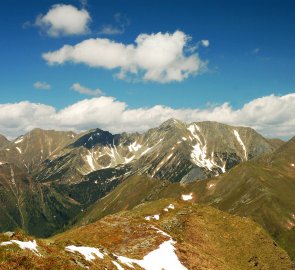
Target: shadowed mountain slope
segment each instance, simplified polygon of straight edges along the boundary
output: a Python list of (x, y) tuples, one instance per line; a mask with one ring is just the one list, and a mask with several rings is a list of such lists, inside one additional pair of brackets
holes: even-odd
[[(264, 154), (273, 152), (276, 147), (252, 129), (241, 127), (234, 127), (214, 122), (207, 122), (193, 123), (188, 125), (172, 118), (161, 125), (142, 134), (136, 133), (129, 134), (125, 133), (114, 135), (106, 131), (95, 129), (77, 135), (72, 132), (50, 131), (35, 129), (0, 148), (0, 198), (2, 202), (3, 218), (0, 222), (0, 227), (2, 231), (15, 229), (19, 227), (37, 236), (47, 236), (66, 227), (89, 207), (106, 195), (131, 175), (144, 174), (159, 180), (164, 179), (172, 183), (189, 183), (196, 180), (207, 179), (224, 173), (240, 163)], [(38, 224), (42, 224), (42, 230)]]

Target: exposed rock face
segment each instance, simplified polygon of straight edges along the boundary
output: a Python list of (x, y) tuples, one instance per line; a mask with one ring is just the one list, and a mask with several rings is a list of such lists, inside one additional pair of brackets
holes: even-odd
[(227, 212), (244, 217), (250, 217), (265, 228), (275, 240), (280, 245), (287, 250), (292, 259), (295, 260), (295, 210), (295, 136), (272, 153), (261, 156), (255, 159), (240, 164), (229, 171), (214, 178), (206, 179), (199, 181), (188, 182), (184, 185), (183, 183), (173, 183), (166, 181), (156, 180), (143, 175), (130, 177), (117, 187), (106, 197), (96, 202), (85, 214), (79, 221), (79, 224), (84, 224), (98, 219), (108, 214), (116, 213), (125, 209), (129, 209), (143, 202), (148, 201), (157, 200), (161, 198), (178, 198), (183, 194), (193, 194), (194, 200), (203, 204), (208, 204)]
[[(274, 145), (250, 128), (234, 127), (214, 122), (206, 122), (194, 123), (187, 125), (177, 120), (171, 119), (161, 125), (142, 134), (136, 133), (130, 134), (124, 133), (115, 135), (99, 129), (91, 130), (78, 135), (72, 132), (50, 131), (36, 129), (10, 142), (3, 139), (4, 144), (0, 144), (0, 197), (2, 201), (2, 216), (6, 218), (0, 220), (0, 229), (8, 230), (20, 227), (38, 236), (46, 231), (46, 236), (52, 233), (57, 229), (61, 229), (71, 220), (100, 198), (106, 195), (115, 187), (130, 175), (139, 174), (146, 174), (153, 178), (175, 182), (186, 183), (219, 175), (230, 169), (241, 162), (275, 150)], [(49, 229), (41, 231), (38, 227), (40, 223)]]

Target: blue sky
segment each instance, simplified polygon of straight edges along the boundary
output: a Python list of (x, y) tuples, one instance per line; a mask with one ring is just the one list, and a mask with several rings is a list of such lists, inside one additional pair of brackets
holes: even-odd
[[(109, 0), (102, 1), (88, 0), (86, 6), (77, 0), (70, 1), (32, 0), (23, 1), (9, 0), (1, 2), (0, 16), (1, 20), (0, 29), (1, 36), (0, 47), (0, 78), (1, 104), (16, 103), (24, 101), (52, 106), (58, 111), (85, 99), (92, 99), (96, 97), (72, 91), (71, 86), (75, 83), (90, 89), (101, 89), (104, 94), (128, 105), (128, 109), (149, 108), (160, 105), (175, 109), (183, 109), (187, 108), (205, 110), (228, 102), (233, 110), (238, 110), (248, 103), (259, 98), (273, 95), (280, 97), (294, 93), (295, 73), (294, 67), (295, 57), (295, 1), (236, 1), (153, 1)], [(187, 56), (197, 54), (200, 60), (207, 63), (207, 67), (201, 72), (192, 73), (180, 81), (162, 82), (138, 79), (128, 80), (117, 79), (116, 75), (120, 69), (93, 68), (85, 64), (76, 64), (66, 61), (61, 65), (50, 66), (41, 54), (57, 51), (65, 45), (75, 45), (92, 38), (104, 38), (116, 43), (135, 44), (135, 40), (140, 34), (175, 33), (177, 30), (192, 38), (186, 45), (199, 47), (193, 52), (183, 52)], [(50, 36), (46, 29), (36, 25), (36, 17), (41, 14), (46, 15), (55, 4), (71, 5), (79, 10), (85, 9), (91, 18), (88, 25), (88, 34)], [(108, 35), (100, 32), (105, 24), (121, 30), (120, 33)], [(51, 86), (48, 90), (36, 89), (33, 85), (37, 82), (45, 82)], [(209, 40), (210, 46), (204, 46), (200, 44), (200, 40)]]

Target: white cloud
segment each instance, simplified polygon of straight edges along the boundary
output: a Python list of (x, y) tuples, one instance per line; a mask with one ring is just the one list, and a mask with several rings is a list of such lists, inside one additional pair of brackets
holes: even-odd
[(98, 33), (98, 34), (107, 35), (115, 35), (122, 34), (126, 31), (124, 29), (119, 27), (120, 26), (109, 25), (111, 24), (107, 24), (103, 25), (99, 32)]
[(40, 81), (38, 81), (34, 83), (33, 86), (35, 88), (41, 90), (49, 90), (51, 89), (51, 85), (49, 83)]
[(52, 6), (50, 10), (44, 15), (40, 15), (36, 18), (35, 25), (41, 27), (41, 29), (45, 31), (49, 36), (56, 37), (64, 35), (72, 35), (85, 34), (89, 32), (88, 26), (91, 20), (90, 14), (84, 8), (80, 10), (75, 7), (71, 5), (58, 4)]
[(42, 55), (49, 65), (59, 65), (68, 62), (81, 63), (94, 68), (119, 69), (118, 78), (122, 79), (135, 78), (139, 78), (145, 81), (154, 81), (164, 83), (175, 81), (181, 81), (187, 78), (191, 75), (199, 74), (206, 69), (207, 62), (200, 59), (197, 53), (185, 54), (185, 49), (188, 45), (190, 37), (181, 31), (177, 31), (173, 33), (142, 34), (137, 37), (134, 44), (124, 44), (113, 41), (109, 39), (105, 39), (99, 38), (86, 40), (74, 46), (66, 45), (56, 51), (45, 53)]
[(201, 40), (201, 42), (202, 46), (207, 47), (211, 44), (210, 43), (209, 40)]
[(53, 117), (56, 113), (55, 108), (42, 104), (31, 103), (27, 101), (24, 101), (19, 103), (0, 104), (0, 133), (8, 136), (9, 137), (16, 137), (21, 134), (27, 132), (36, 127), (41, 127), (46, 128), (47, 124), (46, 123), (48, 118), (49, 126), (53, 127), (51, 125)]
[(0, 133), (11, 137), (15, 137), (31, 130), (32, 128), (37, 127), (48, 129), (69, 130), (81, 131), (97, 127), (110, 131), (114, 133), (125, 131), (130, 132), (139, 131), (143, 131), (159, 125), (166, 120), (173, 117), (188, 123), (196, 121), (216, 121), (233, 125), (240, 125), (252, 127), (266, 136), (288, 138), (295, 135), (295, 120), (294, 116), (295, 106), (295, 93), (283, 96), (278, 96), (272, 95), (256, 99), (244, 105), (242, 108), (235, 110), (227, 103), (204, 109), (193, 108), (175, 109), (163, 105), (159, 105), (148, 108), (129, 109), (127, 103), (119, 101), (111, 97), (101, 97), (82, 100), (59, 111), (53, 107), (42, 104), (38, 104), (27, 102), (23, 102), (12, 104), (0, 104)]
[(107, 35), (115, 35), (122, 34), (124, 33), (126, 28), (130, 23), (129, 19), (124, 15), (123, 15), (120, 13), (116, 13), (114, 16), (114, 25), (110, 24), (105, 24), (103, 25), (98, 33), (98, 34)]
[(104, 95), (103, 91), (100, 89), (99, 88), (95, 89), (91, 89), (81, 85), (78, 83), (74, 83), (71, 87), (71, 89), (82, 94), (93, 96), (100, 96)]

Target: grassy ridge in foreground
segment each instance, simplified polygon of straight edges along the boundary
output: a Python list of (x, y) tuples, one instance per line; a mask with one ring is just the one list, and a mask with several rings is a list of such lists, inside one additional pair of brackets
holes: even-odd
[[(158, 231), (161, 230), (170, 235), (174, 241), (175, 253), (180, 263), (188, 269), (249, 270), (247, 269), (292, 270), (292, 264), (288, 256), (268, 235), (261, 227), (249, 219), (242, 218), (225, 213), (211, 207), (172, 199), (165, 199), (142, 204), (129, 211), (121, 212), (114, 215), (110, 215), (100, 220), (85, 226), (81, 226), (62, 233), (50, 239), (37, 240), (40, 256), (34, 255), (31, 251), (19, 249), (16, 245), (6, 246), (0, 246), (0, 269), (34, 269), (38, 270), (61, 269), (103, 269), (116, 270), (114, 262), (119, 263), (125, 270), (132, 269), (141, 269), (138, 264), (126, 265), (116, 256), (123, 256), (141, 261), (150, 252), (158, 249), (161, 244), (170, 239)], [(70, 245), (93, 247), (97, 247), (104, 256), (88, 262), (81, 254), (66, 252), (65, 247)], [(146, 221), (145, 217), (159, 214), (159, 220)], [(31, 238), (18, 234), (12, 237), (22, 240), (33, 240)], [(11, 240), (7, 236), (1, 235), (0, 242)], [(174, 205), (167, 211), (163, 210), (170, 204)]]

